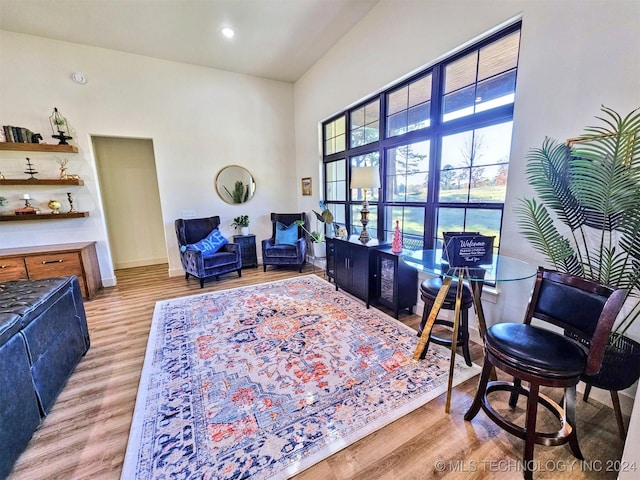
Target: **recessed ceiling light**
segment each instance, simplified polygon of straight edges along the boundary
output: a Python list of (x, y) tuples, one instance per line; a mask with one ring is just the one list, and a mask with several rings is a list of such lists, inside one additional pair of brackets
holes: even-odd
[(221, 31), (221, 32), (225, 37), (230, 39), (231, 38), (233, 37), (235, 33), (233, 29), (230, 27), (223, 27)]

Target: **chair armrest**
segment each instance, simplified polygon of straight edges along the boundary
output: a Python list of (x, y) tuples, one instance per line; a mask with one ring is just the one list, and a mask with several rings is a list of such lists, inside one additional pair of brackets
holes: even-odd
[(274, 244), (275, 240), (273, 238), (269, 238), (261, 241), (263, 251), (274, 246)]
[(202, 262), (202, 252), (198, 250), (194, 250), (188, 249), (183, 252), (180, 252), (181, 256), (186, 260), (189, 260), (197, 262)]
[(233, 243), (226, 243), (220, 250), (225, 252), (232, 253), (240, 254), (241, 250), (241, 248), (239, 244)]
[(306, 238), (302, 237), (296, 240), (296, 249), (298, 254), (300, 255), (304, 255), (306, 251), (306, 247), (307, 243)]

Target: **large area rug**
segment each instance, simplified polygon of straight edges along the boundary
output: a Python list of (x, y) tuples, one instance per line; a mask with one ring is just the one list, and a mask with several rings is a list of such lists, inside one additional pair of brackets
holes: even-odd
[[(411, 359), (417, 343), (416, 331), (341, 291), (336, 292), (334, 285), (316, 276), (310, 275), (279, 281), (158, 302), (155, 308), (123, 470), (121, 479), (281, 479), (289, 477), (388, 424), (446, 391), (450, 351), (432, 344), (425, 360), (417, 362)], [(456, 384), (478, 373), (480, 368), (458, 363), (454, 377)]]

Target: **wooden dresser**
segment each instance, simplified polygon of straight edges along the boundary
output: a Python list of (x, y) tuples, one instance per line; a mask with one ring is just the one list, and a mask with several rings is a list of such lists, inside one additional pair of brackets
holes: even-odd
[(102, 286), (100, 271), (94, 242), (64, 244), (0, 249), (0, 281), (5, 281), (25, 279), (39, 279), (62, 276), (76, 275), (79, 281), (83, 297), (89, 301)]

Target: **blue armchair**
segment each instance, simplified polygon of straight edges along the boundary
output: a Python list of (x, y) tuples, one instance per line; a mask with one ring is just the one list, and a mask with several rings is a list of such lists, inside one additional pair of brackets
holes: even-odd
[(306, 217), (305, 213), (284, 214), (275, 213), (271, 213), (272, 229), (272, 237), (268, 239), (262, 240), (263, 269), (266, 273), (267, 265), (288, 266), (292, 265), (297, 266), (300, 273), (305, 262), (306, 252), (306, 241), (303, 230), (300, 226), (294, 227), (290, 227), (295, 229), (295, 236), (289, 244), (284, 244), (277, 241), (277, 222), (284, 226), (291, 226), (295, 220), (300, 220), (305, 221)]
[(226, 243), (213, 253), (185, 247), (196, 244), (207, 238), (212, 231), (218, 228), (220, 221), (220, 216), (194, 219), (176, 219), (175, 225), (181, 261), (185, 274), (185, 280), (191, 275), (200, 280), (200, 287), (203, 288), (205, 280), (214, 277), (218, 280), (219, 275), (235, 271), (241, 276), (242, 263), (240, 245), (233, 243)]

